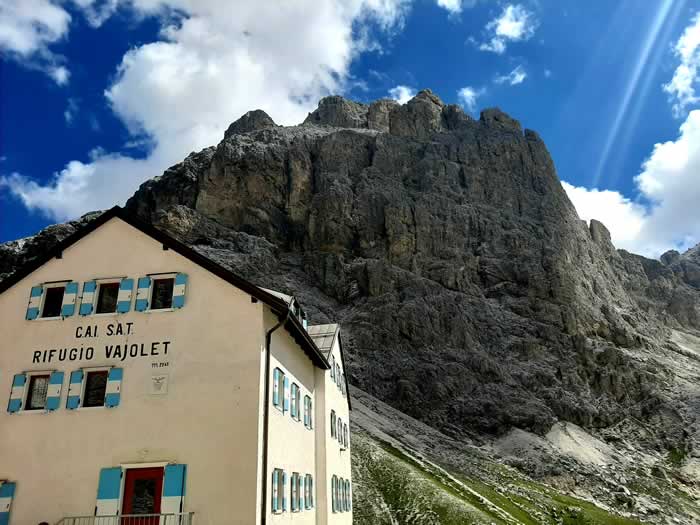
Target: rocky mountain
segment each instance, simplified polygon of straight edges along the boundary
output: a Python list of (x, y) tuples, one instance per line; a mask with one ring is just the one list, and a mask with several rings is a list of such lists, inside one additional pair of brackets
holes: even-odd
[[(581, 221), (559, 182), (552, 159), (539, 135), (497, 109), (484, 110), (478, 121), (426, 90), (403, 106), (387, 99), (365, 104), (328, 96), (299, 126), (281, 127), (262, 111), (251, 111), (232, 124), (219, 144), (196, 153), (140, 187), (126, 207), (257, 284), (298, 295), (315, 324), (332, 320), (343, 323), (350, 381), (364, 393), (429, 426), (454, 443), (468, 443), (561, 491), (582, 495), (615, 509), (658, 523), (700, 520), (700, 282), (700, 246), (682, 254), (671, 250), (656, 261), (615, 249), (603, 223)], [(48, 228), (36, 236), (0, 245), (0, 277), (74, 230), (85, 219)], [(433, 448), (430, 462), (445, 463), (445, 455)], [(434, 523), (394, 517), (386, 523)], [(593, 446), (595, 461), (578, 453)]]

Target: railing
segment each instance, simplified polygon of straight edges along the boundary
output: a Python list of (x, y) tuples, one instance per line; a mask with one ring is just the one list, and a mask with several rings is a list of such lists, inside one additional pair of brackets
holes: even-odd
[(98, 516), (66, 517), (61, 519), (56, 525), (193, 525), (194, 512), (187, 513), (165, 514), (116, 515), (114, 516)]

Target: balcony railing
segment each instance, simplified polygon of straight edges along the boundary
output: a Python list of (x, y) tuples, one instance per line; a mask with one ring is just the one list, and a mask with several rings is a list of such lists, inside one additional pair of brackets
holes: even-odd
[(94, 516), (72, 517), (66, 517), (60, 520), (56, 525), (193, 525), (194, 512), (187, 513), (165, 514), (116, 515), (114, 516)]

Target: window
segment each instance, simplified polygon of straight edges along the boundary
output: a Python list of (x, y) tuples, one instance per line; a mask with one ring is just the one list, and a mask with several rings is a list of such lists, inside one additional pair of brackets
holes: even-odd
[(272, 491), (271, 495), (272, 505), (272, 511), (276, 513), (286, 511), (286, 501), (284, 497), (284, 493), (286, 482), (286, 476), (282, 469), (274, 469), (272, 475)]
[(331, 433), (331, 437), (336, 437), (336, 415), (334, 411), (335, 410), (331, 410), (330, 421)]
[(53, 286), (45, 288), (45, 295), (41, 317), (44, 318), (49, 318), (58, 317), (61, 315), (61, 311), (65, 289), (65, 286)]
[(301, 394), (299, 386), (295, 383), (292, 383), (291, 390), (291, 415), (293, 419), (300, 420), (300, 414)]
[(337, 476), (333, 475), (331, 482), (331, 492), (332, 510), (334, 513), (339, 511), (337, 503), (337, 495), (338, 481)]
[(306, 474), (304, 488), (304, 500), (306, 509), (310, 509), (314, 507), (313, 496), (313, 476), (310, 474)]
[(352, 507), (352, 503), (351, 488), (350, 490), (351, 485), (349, 480), (346, 480), (346, 511), (350, 511)]
[(333, 356), (331, 354), (330, 363), (330, 373), (331, 379), (335, 379), (335, 361)]
[(151, 301), (151, 309), (168, 309), (172, 308), (174, 284), (174, 278), (156, 278), (158, 279), (153, 279)]
[(84, 393), (82, 407), (102, 407), (105, 403), (105, 397), (108, 378), (109, 373), (108, 370), (101, 370), (97, 371), (89, 371), (86, 373)]
[(98, 296), (96, 310), (96, 314), (107, 313), (114, 313), (117, 309), (117, 301), (119, 292), (120, 284), (119, 282), (106, 282), (99, 284)]
[(283, 400), (284, 392), (284, 385), (285, 375), (279, 368), (275, 368), (273, 374), (273, 405), (284, 412)]
[(342, 445), (342, 430), (343, 428), (342, 419), (338, 418), (337, 423), (336, 436), (340, 444), (341, 443)]
[(29, 383), (26, 400), (25, 410), (42, 410), (46, 408), (46, 401), (48, 393), (50, 374), (38, 374), (29, 376)]
[(336, 379), (336, 384), (340, 389), (340, 383), (341, 385), (340, 379), (341, 375), (340, 366), (336, 364), (336, 375), (335, 373)]
[(307, 395), (304, 399), (304, 422), (305, 426), (309, 429), (313, 429), (312, 410), (312, 402), (311, 397)]
[(346, 448), (348, 447), (348, 427), (346, 422), (343, 426), (343, 436), (342, 434), (343, 447)]
[(291, 500), (291, 509), (293, 512), (298, 510), (298, 487), (299, 473), (293, 472), (291, 480), (291, 494), (290, 492)]

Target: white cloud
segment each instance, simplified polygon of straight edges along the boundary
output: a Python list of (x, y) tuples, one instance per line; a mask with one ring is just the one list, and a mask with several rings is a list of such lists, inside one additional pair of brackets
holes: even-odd
[(684, 115), (687, 107), (699, 103), (700, 98), (696, 93), (695, 88), (700, 78), (700, 12), (698, 12), (690, 24), (684, 31), (674, 47), (674, 53), (680, 59), (680, 63), (676, 69), (670, 82), (663, 86), (664, 90), (668, 93), (673, 103), (673, 111), (675, 116), (680, 117)]
[(527, 40), (533, 36), (537, 25), (537, 21), (532, 13), (520, 4), (509, 4), (503, 10), (499, 16), (488, 23), (486, 27), (486, 31), (488, 36), (488, 41), (479, 45), (480, 50), (493, 52), (502, 55), (505, 51), (509, 42), (523, 41)]
[(477, 100), (484, 93), (484, 89), (476, 89), (470, 86), (466, 86), (457, 91), (458, 98), (460, 102), (469, 112), (473, 112), (476, 110)]
[(462, 12), (463, 8), (471, 8), (476, 4), (478, 0), (437, 0), (437, 5), (443, 8), (448, 11), (452, 15), (456, 15)]
[(646, 210), (643, 206), (632, 201), (616, 191), (592, 189), (574, 186), (562, 180), (562, 185), (576, 208), (580, 218), (587, 221), (594, 219), (601, 221), (610, 229), (613, 242), (616, 246), (621, 248), (631, 246), (635, 247), (635, 241), (638, 237), (645, 220)]
[(64, 119), (67, 125), (72, 125), (74, 121), (76, 115), (78, 111), (78, 103), (76, 99), (70, 98), (68, 100), (66, 109), (64, 111)]
[(645, 207), (622, 196), (619, 192), (591, 190), (562, 183), (582, 218), (586, 219), (595, 218), (602, 221), (610, 229), (613, 240), (617, 247), (650, 256), (656, 257), (668, 249), (687, 249), (700, 241), (700, 176), (700, 109), (689, 112), (685, 122), (681, 125), (678, 139), (656, 144), (650, 156), (643, 164), (641, 173), (634, 179), (640, 196), (652, 204)]
[(69, 13), (61, 7), (48, 0), (3, 0), (0, 4), (0, 50), (26, 67), (42, 71), (48, 75), (59, 85), (67, 84), (69, 77), (69, 72), (62, 64), (64, 58), (49, 51), (48, 46), (62, 39), (67, 35), (71, 17)]
[[(5, 177), (0, 182), (29, 207), (58, 220), (74, 217), (88, 211), (123, 203), (144, 180), (157, 175), (189, 153), (220, 141), (228, 124), (250, 109), (263, 108), (278, 124), (300, 123), (323, 95), (343, 91), (349, 78), (349, 68), (353, 59), (368, 46), (368, 32), (361, 28), (371, 25), (388, 32), (400, 27), (408, 4), (403, 0), (331, 0), (323, 2), (312, 0), (279, 3), (220, 0), (133, 0), (127, 5), (142, 15), (159, 12), (166, 6), (185, 14), (179, 22), (163, 27), (161, 40), (133, 48), (124, 55), (114, 81), (105, 94), (115, 114), (126, 123), (135, 138), (145, 137), (152, 139), (153, 149), (145, 159), (135, 159), (123, 154), (100, 153), (87, 162), (71, 161), (44, 187), (18, 173)], [(159, 20), (173, 19), (162, 15)]]
[(527, 74), (522, 65), (518, 65), (516, 68), (506, 75), (496, 77), (495, 82), (498, 84), (508, 83), (511, 85), (516, 85), (521, 83), (527, 78)]
[(416, 95), (416, 90), (410, 87), (403, 85), (398, 85), (388, 91), (391, 98), (397, 101), (401, 104), (405, 104), (410, 100)]

